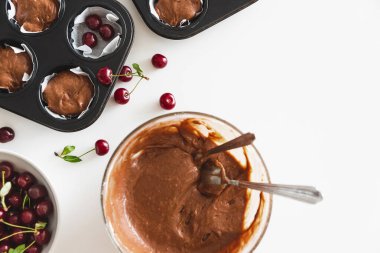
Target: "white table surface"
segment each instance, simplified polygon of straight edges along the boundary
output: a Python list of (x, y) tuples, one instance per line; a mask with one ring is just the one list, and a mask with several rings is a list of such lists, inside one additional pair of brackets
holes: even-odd
[[(143, 83), (126, 106), (119, 106), (111, 99), (100, 118), (90, 127), (82, 131), (68, 134), (55, 131), (0, 109), (0, 126), (6, 125), (15, 129), (17, 136), (13, 142), (0, 145), (0, 149), (15, 151), (27, 157), (45, 171), (58, 195), (61, 222), (52, 253), (82, 252), (117, 253), (104, 228), (99, 199), (101, 180), (110, 155), (122, 139), (132, 130), (144, 121), (165, 113), (158, 105), (160, 95), (168, 91), (174, 93), (178, 103), (175, 111), (190, 110), (215, 114), (233, 123), (244, 131), (254, 131), (257, 136), (256, 144), (263, 156), (274, 182), (315, 185), (323, 192), (325, 199), (320, 205), (311, 206), (275, 197), (271, 221), (266, 234), (256, 253), (279, 252), (308, 253), (333, 252), (379, 252), (380, 204), (380, 113), (380, 0), (324, 0), (320, 1), (290, 0), (262, 0), (219, 24), (188, 40), (172, 41), (157, 36), (146, 27), (131, 1), (123, 0), (134, 19), (136, 28), (135, 40), (127, 63), (139, 62), (152, 81)], [(106, 138), (111, 146), (110, 154), (102, 158), (90, 154), (83, 163), (73, 165), (56, 158), (53, 153), (68, 144), (76, 145), (81, 152), (90, 149), (98, 138)], [(165, 54), (169, 60), (169, 66), (162, 70), (154, 70), (149, 61), (152, 55), (157, 52)]]

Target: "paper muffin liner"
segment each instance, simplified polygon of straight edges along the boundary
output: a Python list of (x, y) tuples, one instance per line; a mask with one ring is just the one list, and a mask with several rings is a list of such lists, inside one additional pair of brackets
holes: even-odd
[[(11, 48), (14, 52), (16, 54), (27, 52), (32, 62), (32, 70), (30, 74), (26, 73), (25, 72), (22, 79), (23, 83), (23, 86), (30, 80), (33, 73), (36, 65), (32, 54), (30, 50), (25, 44), (21, 44), (21, 48), (13, 46), (10, 45), (5, 43), (3, 46)], [(1, 87), (1, 82), (0, 85), (0, 90), (7, 90), (8, 93), (14, 93), (10, 91), (9, 90), (9, 89), (5, 87)], [(21, 89), (24, 87), (20, 88)]]
[(49, 81), (55, 76), (58, 74), (54, 73), (50, 75), (46, 76), (41, 84), (41, 100), (47, 105), (44, 105), (45, 110), (53, 117), (58, 119), (62, 119), (67, 120), (75, 118), (75, 119), (79, 119), (88, 111), (91, 104), (95, 96), (95, 86), (90, 77), (90, 76), (79, 67), (76, 67), (68, 70), (75, 74), (87, 76), (91, 82), (94, 87), (94, 95), (90, 101), (87, 108), (83, 111), (80, 115), (72, 117), (68, 117), (64, 115), (60, 115), (51, 111), (48, 107), (46, 102), (43, 97), (43, 93), (47, 86)]
[(203, 4), (204, 4), (203, 0), (200, 0), (202, 8), (201, 9), (193, 18), (192, 20), (188, 20), (185, 19), (181, 21), (179, 26), (173, 26), (167, 23), (160, 19), (159, 15), (158, 14), (155, 9), (155, 2), (156, 4), (157, 0), (149, 0), (150, 11), (153, 16), (160, 22), (170, 27), (174, 27), (183, 28), (191, 24), (193, 20), (197, 18), (203, 11)]
[[(13, 0), (7, 0), (9, 7), (7, 12), (8, 18), (8, 19), (14, 23), (19, 27), (20, 27), (20, 31), (23, 33), (40, 33), (44, 31), (39, 32), (35, 32), (24, 30), (26, 29), (22, 26), (20, 26), (15, 18), (16, 14), (16, 8), (12, 1)], [(58, 14), (60, 13), (62, 5), (61, 0), (58, 0), (58, 1), (60, 5), (58, 12)], [(57, 18), (58, 20), (58, 17)]]
[[(84, 57), (95, 59), (97, 59), (103, 56), (108, 55), (114, 52), (118, 47), (121, 41), (122, 27), (116, 22), (120, 19), (116, 14), (111, 11), (101, 7), (88, 7), (79, 15), (75, 18), (74, 23), (71, 34), (71, 43), (74, 49), (80, 51)], [(103, 24), (108, 24), (112, 26), (115, 33), (115, 37), (110, 41), (104, 41), (101, 37), (97, 31), (94, 31), (88, 28), (85, 22), (86, 17), (95, 14), (101, 17)], [(91, 48), (87, 45), (83, 45), (82, 39), (83, 33), (90, 32), (95, 33), (98, 39), (97, 41), (97, 45), (95, 48)]]

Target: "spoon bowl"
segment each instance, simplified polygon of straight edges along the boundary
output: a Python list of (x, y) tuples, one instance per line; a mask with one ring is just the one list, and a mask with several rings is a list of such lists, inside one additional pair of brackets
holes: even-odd
[(322, 194), (314, 187), (310, 186), (292, 185), (285, 185), (265, 183), (258, 183), (239, 180), (232, 180), (227, 177), (223, 165), (219, 162), (217, 160), (213, 161), (209, 159), (201, 166), (200, 173), (200, 177), (198, 186), (198, 190), (203, 194), (207, 196), (218, 196), (226, 187), (228, 185), (252, 189), (289, 198), (311, 204), (315, 204), (323, 200)]

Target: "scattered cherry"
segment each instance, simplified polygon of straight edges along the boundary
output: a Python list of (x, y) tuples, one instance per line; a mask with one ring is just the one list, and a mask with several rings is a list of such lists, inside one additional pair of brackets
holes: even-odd
[(43, 229), (38, 231), (37, 230), (37, 234), (36, 232), (34, 236), (36, 243), (38, 243), (40, 245), (42, 245), (47, 244), (50, 240), (50, 233), (47, 229)]
[(97, 140), (95, 144), (95, 148), (97, 155), (101, 156), (106, 155), (109, 151), (109, 145), (107, 141), (103, 140)]
[(23, 230), (19, 228), (14, 228), (12, 231), (12, 233), (18, 233), (18, 234), (12, 236), (11, 239), (14, 244), (18, 245), (23, 244), (26, 240), (26, 235), (24, 233), (20, 233), (19, 232), (22, 232)]
[(4, 177), (5, 175), (5, 180), (8, 180), (12, 178), (14, 170), (14, 166), (10, 162), (4, 161), (0, 163), (0, 178), (2, 177), (2, 173), (5, 172)]
[(45, 200), (40, 202), (36, 205), (35, 209), (37, 216), (41, 218), (47, 218), (49, 214), (51, 214), (53, 210), (53, 206), (52, 202), (48, 200)]
[(112, 77), (113, 73), (111, 69), (108, 67), (104, 67), (100, 69), (97, 74), (97, 78), (99, 81), (100, 82), (105, 85), (110, 85), (112, 82)]
[(122, 71), (121, 69), (120, 75), (121, 75), (123, 76), (119, 76), (119, 80), (123, 82), (128, 82), (132, 80), (133, 78), (132, 73), (132, 69), (128, 66), (123, 66)]
[(127, 104), (129, 102), (130, 98), (128, 90), (124, 88), (119, 88), (115, 91), (114, 96), (114, 98), (117, 103), (120, 104)]
[(39, 245), (35, 245), (35, 244), (31, 246), (24, 252), (27, 253), (41, 253), (42, 251), (41, 247)]
[(102, 20), (101, 19), (98, 15), (94, 14), (86, 17), (85, 22), (88, 28), (92, 30), (98, 30), (102, 24)]
[(172, 109), (176, 106), (176, 102), (174, 97), (173, 94), (169, 93), (164, 93), (160, 98), (160, 104), (162, 108), (166, 110), (170, 110)]
[(35, 178), (34, 177), (31, 173), (27, 172), (23, 172), (22, 175), (21, 173), (17, 179), (17, 184), (21, 189), (26, 190), (35, 182)]
[(32, 210), (28, 209), (24, 209), (20, 214), (20, 219), (22, 224), (26, 225), (30, 225), (36, 221), (36, 215)]
[(47, 190), (45, 186), (41, 185), (32, 185), (28, 190), (28, 196), (33, 200), (37, 200), (45, 197), (46, 195), (47, 197)]
[(13, 129), (9, 127), (3, 127), (1, 128), (0, 129), (0, 143), (6, 143), (12, 141), (15, 137), (15, 133)]
[(111, 40), (114, 36), (115, 33), (113, 27), (111, 25), (107, 24), (104, 24), (99, 27), (99, 33), (102, 38), (106, 41), (107, 41)]
[(167, 58), (164, 55), (160, 54), (155, 54), (152, 58), (151, 63), (152, 61), (153, 66), (157, 68), (162, 68), (166, 67), (166, 66), (168, 62)]
[(97, 44), (97, 38), (95, 34), (91, 32), (87, 32), (83, 34), (82, 40), (83, 44), (89, 46), (90, 48), (94, 48)]
[(11, 193), (6, 196), (7, 203), (13, 208), (20, 208), (22, 205), (22, 200), (23, 202), (21, 195), (19, 193), (15, 192)]

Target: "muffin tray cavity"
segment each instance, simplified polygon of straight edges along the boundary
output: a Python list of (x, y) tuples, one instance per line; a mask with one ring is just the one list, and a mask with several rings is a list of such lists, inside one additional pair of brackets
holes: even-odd
[(157, 2), (174, 3), (174, 0), (133, 0), (133, 1), (144, 21), (151, 30), (161, 36), (164, 37), (177, 40), (189, 38), (197, 34), (223, 20), (256, 2), (258, 0), (182, 0), (176, 3), (175, 7), (166, 9), (166, 15), (162, 13), (161, 16), (173, 16), (173, 8), (177, 10), (183, 10), (191, 7), (179, 4), (179, 2), (187, 3), (200, 1), (201, 7), (190, 20), (183, 20), (177, 25), (171, 25), (164, 21), (157, 12), (156, 8)]
[[(0, 107), (36, 122), (59, 131), (71, 132), (83, 129), (95, 122), (102, 112), (108, 100), (116, 80), (109, 86), (102, 85), (95, 76), (99, 69), (106, 66), (110, 68), (116, 73), (120, 71), (127, 57), (132, 44), (134, 33), (134, 27), (132, 19), (124, 6), (115, 0), (102, 1), (98, 0), (60, 0), (59, 16), (49, 27), (41, 32), (29, 33), (24, 32), (17, 23), (8, 16), (11, 6), (7, 0), (0, 7), (0, 48), (10, 46), (22, 49), (26, 47), (33, 63), (33, 70), (28, 79), (18, 91), (10, 92), (0, 88)], [(78, 68), (84, 72), (90, 79), (94, 86), (94, 95), (86, 111), (77, 116), (63, 117), (58, 117), (47, 110), (47, 105), (42, 96), (45, 78), (63, 71)], [(76, 30), (78, 18), (85, 10), (100, 10), (115, 14), (106, 22), (113, 23), (119, 29), (113, 42), (108, 48), (107, 53), (99, 53), (99, 49), (94, 48), (94, 52), (98, 53), (98, 57), (89, 57), (88, 49), (86, 54), (75, 46), (72, 36), (73, 32), (80, 33), (88, 32), (86, 29)], [(97, 32), (93, 31), (100, 40), (101, 38)], [(101, 47), (107, 47), (103, 41)]]

